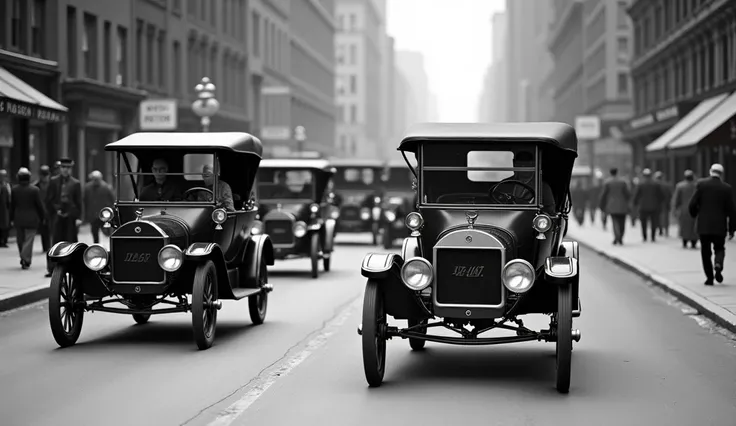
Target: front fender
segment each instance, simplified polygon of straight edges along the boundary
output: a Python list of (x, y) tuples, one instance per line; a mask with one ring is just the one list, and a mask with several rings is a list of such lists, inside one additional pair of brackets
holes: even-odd
[(386, 278), (391, 272), (399, 274), (405, 260), (399, 255), (392, 253), (369, 253), (364, 258), (361, 267), (361, 272), (364, 277), (371, 278)]
[(244, 261), (245, 270), (247, 271), (245, 279), (247, 288), (258, 288), (259, 276), (260, 271), (259, 268), (262, 261), (265, 260), (266, 265), (273, 265), (274, 261), (273, 246), (269, 236), (265, 234), (259, 234), (251, 237), (247, 244), (246, 253)]
[(545, 278), (548, 282), (560, 285), (563, 284), (570, 283), (578, 277), (578, 259), (572, 257), (560, 256), (555, 256), (546, 258), (544, 269), (545, 269)]
[(86, 243), (78, 242), (74, 242), (60, 241), (53, 246), (47, 253), (47, 260), (51, 262), (65, 262), (70, 259), (75, 258), (86, 250), (88, 246)]
[(336, 219), (327, 219), (324, 224), (324, 234), (323, 251), (327, 253), (331, 253), (333, 251), (335, 234), (336, 224)]
[(222, 250), (218, 244), (212, 243), (197, 242), (190, 245), (184, 252), (185, 261), (199, 264), (211, 259), (216, 267), (218, 282), (218, 293), (220, 299), (232, 298), (232, 291), (225, 260)]

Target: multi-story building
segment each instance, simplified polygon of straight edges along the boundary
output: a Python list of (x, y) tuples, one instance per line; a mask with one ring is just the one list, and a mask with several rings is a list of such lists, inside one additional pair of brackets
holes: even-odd
[(433, 120), (431, 116), (436, 107), (432, 106), (433, 102), (436, 102), (431, 92), (423, 54), (419, 52), (399, 50), (396, 53), (396, 68), (405, 76), (414, 97), (415, 107), (407, 111), (407, 123), (410, 125), (420, 122), (428, 122)]
[(579, 140), (579, 164), (602, 170), (617, 166), (623, 174), (630, 174), (631, 153), (629, 147), (621, 138), (621, 129), (632, 115), (631, 88), (629, 73), (629, 47), (631, 43), (632, 28), (625, 12), (629, 0), (594, 0), (576, 1), (554, 0), (552, 4), (554, 12), (549, 28), (549, 48), (554, 57), (554, 68), (548, 80), (554, 88), (554, 119), (574, 125), (576, 116), (589, 115), (597, 116), (601, 123), (601, 135), (597, 140)]
[(381, 158), (384, 144), (380, 142), (382, 138), (381, 109), (387, 102), (381, 97), (382, 89), (381, 79), (384, 59), (382, 55), (385, 50), (385, 1), (373, 0), (337, 0), (336, 11), (339, 29), (335, 40), (336, 54), (337, 101), (341, 118), (337, 126), (338, 142), (338, 155), (350, 157), (373, 158)]
[(507, 88), (507, 73), (508, 69), (507, 60), (507, 44), (508, 30), (505, 12), (495, 12), (491, 19), (492, 43), (491, 62), (486, 72), (484, 79), (483, 88), (479, 106), (478, 121), (483, 122), (502, 122), (507, 121), (509, 105), (507, 103), (507, 96), (509, 91)]
[(387, 35), (385, 38), (384, 49), (384, 60), (382, 70), (382, 91), (381, 96), (384, 101), (381, 120), (383, 128), (382, 132), (383, 136), (383, 146), (381, 149), (382, 158), (387, 159), (392, 157), (398, 143), (398, 139), (401, 138), (401, 130), (398, 129), (396, 116), (397, 106), (394, 100), (396, 89), (395, 44), (394, 38)]
[[(413, 119), (414, 113), (418, 107), (417, 97), (413, 91), (408, 78), (404, 73), (397, 68), (394, 68), (394, 92), (393, 96), (394, 112), (394, 123), (397, 134), (399, 140), (406, 132), (409, 127), (414, 123)], [(397, 139), (393, 149), (395, 149), (399, 142)]]
[(494, 16), (494, 27), (498, 25), (498, 33), (505, 33), (505, 47), (503, 51), (506, 70), (504, 78), (505, 96), (507, 111), (505, 121), (539, 121), (549, 119), (551, 114), (551, 105), (550, 92), (543, 87), (544, 80), (552, 65), (552, 58), (547, 47), (547, 30), (543, 28), (549, 20), (550, 10), (549, 0), (506, 0), (506, 16), (500, 15)]
[(736, 182), (736, 98), (733, 93), (736, 88), (736, 5), (730, 0), (684, 0), (648, 1), (638, 0), (632, 2), (628, 12), (634, 23), (634, 56), (632, 68), (636, 115), (625, 129), (625, 135), (634, 148), (635, 162), (639, 167), (647, 166), (664, 172), (670, 180), (677, 180), (687, 168), (702, 176), (707, 173), (711, 163), (718, 162), (725, 166), (726, 178), (733, 186)]

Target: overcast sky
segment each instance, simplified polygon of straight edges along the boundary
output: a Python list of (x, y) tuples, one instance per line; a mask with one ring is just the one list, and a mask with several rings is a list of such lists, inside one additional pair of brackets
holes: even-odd
[(412, 50), (422, 52), (424, 56), (431, 90), (437, 96), (440, 122), (474, 122), (477, 118), (478, 103), (484, 75), (491, 58), (491, 19), (493, 12), (505, 10), (505, 0), (388, 0), (388, 33), (395, 38), (396, 50)]

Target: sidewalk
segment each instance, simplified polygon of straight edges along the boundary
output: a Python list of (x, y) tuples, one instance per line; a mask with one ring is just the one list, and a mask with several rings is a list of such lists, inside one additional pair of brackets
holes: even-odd
[[(7, 248), (0, 248), (0, 312), (9, 310), (48, 298), (48, 289), (50, 285), (50, 278), (46, 278), (46, 255), (42, 252), (41, 237), (37, 234), (34, 246), (34, 255), (31, 267), (22, 271), (15, 237), (10, 237)], [(79, 232), (79, 241), (89, 244), (93, 243), (89, 225), (82, 225)], [(108, 238), (101, 234), (100, 242), (104, 247), (109, 247)]]
[(612, 225), (609, 218), (606, 230), (603, 230), (601, 222), (598, 217), (594, 225), (587, 221), (582, 227), (573, 219), (570, 223), (568, 237), (625, 268), (630, 270), (669, 292), (698, 310), (702, 314), (732, 331), (736, 333), (736, 239), (727, 242), (723, 283), (716, 283), (712, 286), (704, 286), (705, 277), (702, 267), (699, 249), (683, 248), (676, 226), (671, 226), (670, 237), (657, 237), (657, 242), (643, 242), (639, 223), (633, 228), (628, 217), (622, 246), (613, 245)]

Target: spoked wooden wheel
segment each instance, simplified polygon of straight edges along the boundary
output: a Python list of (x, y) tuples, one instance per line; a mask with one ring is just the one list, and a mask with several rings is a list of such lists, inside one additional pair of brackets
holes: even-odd
[[(427, 341), (420, 339), (409, 338), (410, 347), (415, 351), (423, 350)], [(423, 320), (408, 320), (409, 328), (417, 325), (422, 324), (426, 325), (428, 322), (427, 318)], [(425, 326), (423, 327), (419, 327), (418, 329), (412, 330), (423, 334), (427, 334), (427, 327)]]
[[(251, 296), (248, 299), (250, 317), (254, 325), (262, 325), (265, 320), (268, 302), (268, 293), (264, 290), (259, 293), (259, 294)], [(268, 282), (267, 273), (267, 268), (265, 260), (262, 259), (259, 272), (259, 287), (263, 287)]]
[(311, 267), (311, 272), (312, 278), (317, 278), (319, 274), (319, 251), (320, 247), (319, 236), (316, 232), (311, 235), (310, 247)]
[(55, 340), (60, 347), (66, 347), (74, 345), (80, 336), (84, 315), (84, 298), (80, 283), (76, 277), (65, 264), (57, 264), (53, 271), (51, 279), (49, 301), (49, 318), (51, 330)]
[(217, 276), (216, 269), (212, 261), (207, 261), (196, 268), (192, 293), (192, 322), (195, 341), (199, 349), (207, 349), (211, 347), (214, 341), (216, 328), (217, 312)]
[(556, 386), (559, 393), (568, 393), (570, 385), (571, 369), (572, 335), (572, 286), (569, 284), (562, 284), (558, 289), (557, 335), (556, 350)]
[(148, 322), (151, 316), (150, 314), (133, 314), (132, 316), (134, 320), (137, 324), (144, 324)]
[(385, 370), (386, 348), (386, 337), (385, 337), (387, 325), (384, 307), (383, 295), (379, 287), (380, 283), (370, 278), (367, 283), (364, 298), (362, 321), (362, 346), (364, 370), (367, 381), (370, 387), (377, 387), (381, 385), (383, 380)]

